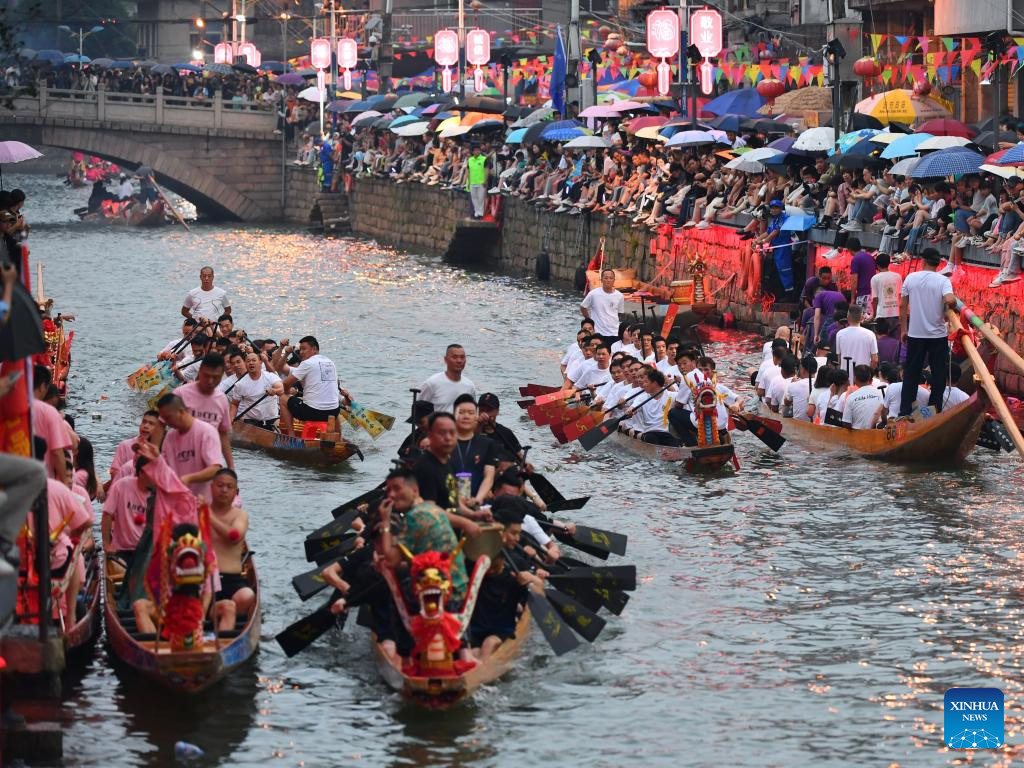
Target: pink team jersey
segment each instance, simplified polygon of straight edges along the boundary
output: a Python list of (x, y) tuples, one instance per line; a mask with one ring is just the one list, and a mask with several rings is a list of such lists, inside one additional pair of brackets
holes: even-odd
[(115, 480), (122, 465), (126, 462), (134, 460), (134, 454), (132, 446), (143, 439), (137, 435), (120, 442), (116, 448), (114, 456), (110, 468), (110, 477)]
[[(196, 418), (188, 432), (182, 433), (175, 429), (167, 430), (161, 452), (166, 462), (179, 477), (201, 471), (212, 465), (226, 466), (217, 430), (209, 424)], [(210, 481), (199, 483), (190, 483), (189, 487), (193, 494), (206, 501), (210, 501)]]
[(70, 536), (70, 532), (92, 522), (93, 516), (90, 509), (81, 501), (79, 497), (60, 481), (50, 478), (48, 482), (48, 520), (51, 533), (60, 530), (55, 541), (51, 544), (51, 568), (60, 568), (67, 560), (69, 548), (73, 546)]
[(114, 549), (121, 551), (134, 550), (145, 527), (146, 507), (149, 493), (147, 489), (140, 488), (136, 477), (122, 477), (111, 484), (103, 508), (103, 513), (112, 518), (111, 543)]
[(216, 390), (210, 395), (204, 395), (198, 388), (197, 383), (193, 382), (176, 389), (174, 393), (180, 397), (195, 418), (210, 424), (216, 428), (218, 432), (223, 433), (231, 432), (230, 410), (227, 398), (222, 391)]
[(46, 440), (47, 446), (47, 451), (44, 463), (49, 477), (53, 477), (55, 469), (53, 465), (52, 451), (70, 448), (72, 444), (67, 424), (54, 407), (40, 400), (33, 400), (31, 410), (33, 434)]

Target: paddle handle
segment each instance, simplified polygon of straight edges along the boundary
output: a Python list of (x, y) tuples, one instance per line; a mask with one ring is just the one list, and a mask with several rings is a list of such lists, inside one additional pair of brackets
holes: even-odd
[(966, 318), (982, 335), (988, 341), (1020, 371), (1024, 374), (1024, 359), (1001, 337), (996, 329), (989, 323), (984, 321), (960, 300), (956, 298), (956, 310), (963, 313)]
[[(988, 370), (972, 339), (967, 335), (961, 335), (961, 342), (975, 368), (975, 374), (1004, 425), (1020, 455), (1024, 458), (1024, 439), (1011, 414), (991, 374)], [(947, 318), (951, 328), (955, 331), (962, 331), (962, 325), (956, 312), (951, 309), (947, 311)]]
[(240, 413), (237, 414), (232, 421), (234, 422), (238, 420), (254, 408), (261, 402), (265, 399), (270, 396), (270, 393), (265, 393), (252, 404)]

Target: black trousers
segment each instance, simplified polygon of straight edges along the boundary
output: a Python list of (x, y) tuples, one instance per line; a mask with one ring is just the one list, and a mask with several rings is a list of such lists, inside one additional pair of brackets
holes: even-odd
[(948, 375), (949, 363), (949, 345), (946, 337), (930, 339), (909, 337), (907, 343), (907, 356), (904, 372), (899, 415), (903, 416), (911, 413), (921, 379), (922, 372), (926, 358), (931, 371), (930, 380), (931, 389), (929, 403), (937, 412), (941, 410), (944, 391)]
[(684, 444), (688, 446), (695, 446), (697, 443), (697, 434), (696, 429), (691, 420), (691, 410), (674, 406), (668, 412), (668, 421)]
[(670, 433), (662, 431), (650, 431), (642, 434), (641, 439), (643, 442), (660, 445), (671, 446), (679, 446), (682, 444), (680, 440), (671, 435)]

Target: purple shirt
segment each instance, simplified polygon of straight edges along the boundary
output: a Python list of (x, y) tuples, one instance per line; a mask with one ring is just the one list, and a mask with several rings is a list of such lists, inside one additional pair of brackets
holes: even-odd
[(862, 249), (854, 254), (851, 261), (851, 273), (857, 275), (857, 296), (870, 296), (871, 292), (871, 278), (876, 274), (876, 264), (872, 256), (866, 251)]
[(846, 300), (842, 293), (836, 290), (824, 289), (818, 291), (813, 300), (813, 309), (821, 309), (822, 321), (822, 325), (826, 325), (832, 318), (837, 304)]
[(905, 363), (907, 351), (906, 346), (902, 344), (899, 340), (890, 336), (881, 336), (877, 338), (879, 362)]

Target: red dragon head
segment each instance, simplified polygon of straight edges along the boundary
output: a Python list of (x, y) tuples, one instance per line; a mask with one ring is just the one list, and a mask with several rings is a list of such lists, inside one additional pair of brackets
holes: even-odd
[(420, 614), (426, 619), (438, 619), (444, 612), (445, 603), (451, 593), (450, 572), (454, 553), (440, 553), (433, 550), (411, 557), (411, 575), (414, 592), (420, 602)]

